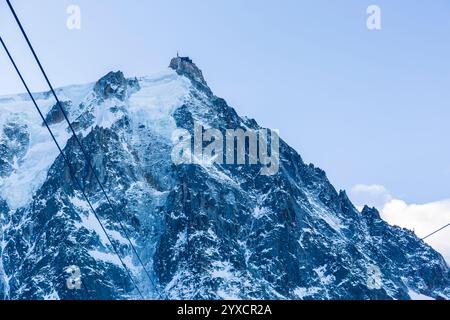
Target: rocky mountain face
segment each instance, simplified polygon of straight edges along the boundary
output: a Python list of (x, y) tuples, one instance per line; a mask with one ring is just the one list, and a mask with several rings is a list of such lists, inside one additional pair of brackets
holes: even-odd
[[(277, 174), (267, 176), (259, 174), (261, 167), (257, 165), (230, 165), (207, 162), (175, 165), (170, 157), (173, 147), (172, 134), (178, 127), (193, 133), (196, 122), (207, 128), (256, 130), (260, 128), (256, 121), (241, 117), (222, 99), (213, 94), (196, 65), (190, 59), (177, 57), (172, 60), (168, 70), (157, 75), (127, 80), (121, 72), (111, 72), (96, 83), (59, 89), (57, 93), (65, 108), (114, 207), (112, 211), (51, 95), (46, 92), (35, 96), (92, 204), (144, 298), (158, 299), (407, 299), (426, 296), (437, 299), (450, 299), (450, 270), (441, 255), (415, 236), (413, 232), (389, 225), (381, 219), (376, 209), (366, 207), (359, 213), (343, 191), (337, 192), (322, 170), (304, 162), (297, 152), (281, 140), (279, 152), (280, 165)], [(142, 299), (87, 203), (26, 95), (0, 97), (0, 299)], [(70, 287), (71, 267), (79, 268), (80, 289)], [(125, 235), (130, 237), (149, 275), (145, 274)]]

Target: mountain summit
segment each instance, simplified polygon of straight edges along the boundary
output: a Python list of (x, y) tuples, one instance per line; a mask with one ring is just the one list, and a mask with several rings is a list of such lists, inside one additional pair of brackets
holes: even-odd
[(201, 90), (212, 94), (203, 76), (202, 72), (189, 57), (181, 57), (177, 55), (177, 57), (173, 58), (170, 63), (169, 68), (175, 70), (179, 75), (184, 76), (191, 80), (193, 84), (197, 86)]
[[(120, 72), (112, 72), (93, 84), (60, 88), (57, 92), (117, 213), (113, 215), (74, 138), (69, 133), (48, 93), (35, 94), (35, 98), (51, 122), (51, 127), (71, 162), (110, 238), (119, 249), (119, 254), (146, 299), (412, 299), (424, 296), (437, 299), (450, 299), (450, 270), (442, 256), (408, 230), (388, 225), (374, 208), (356, 209), (343, 191), (337, 192), (322, 170), (304, 162), (297, 152), (281, 140), (279, 149), (280, 167), (277, 174), (270, 176), (260, 175), (258, 166), (206, 163), (175, 165), (171, 160), (173, 132), (179, 128), (193, 133), (196, 122), (217, 130), (236, 129), (262, 129), (255, 121), (242, 118), (222, 99), (214, 95), (208, 87), (201, 71), (189, 58), (175, 57), (166, 71), (152, 76), (128, 79)], [(6, 299), (131, 299), (139, 297), (120, 261), (77, 186), (72, 180), (62, 159), (26, 95), (0, 97), (0, 220), (1, 229), (0, 297)], [(67, 284), (73, 268), (78, 268), (83, 285), (78, 291)], [(130, 247), (121, 224), (130, 236), (150, 276), (149, 280)]]

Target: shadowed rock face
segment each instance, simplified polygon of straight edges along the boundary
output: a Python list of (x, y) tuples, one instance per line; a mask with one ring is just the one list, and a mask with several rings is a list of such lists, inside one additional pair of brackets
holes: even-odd
[(66, 102), (62, 101), (61, 104), (61, 108), (58, 104), (55, 104), (50, 110), (46, 116), (45, 121), (46, 119), (47, 124), (52, 125), (57, 124), (63, 121), (64, 121), (64, 115), (62, 110), (61, 109), (62, 106), (63, 110), (70, 108), (71, 102)]
[(6, 177), (12, 172), (15, 162), (19, 162), (25, 154), (27, 150), (29, 143), (30, 137), (26, 125), (24, 125), (13, 123), (7, 123), (0, 134), (0, 177)]
[[(121, 72), (111, 73), (102, 78), (80, 103), (66, 106), (70, 119), (79, 123), (76, 127), (89, 157), (113, 204), (115, 212), (135, 245), (151, 276), (149, 281), (136, 259), (115, 216), (109, 208), (74, 138), (67, 140), (64, 149), (98, 214), (146, 298), (203, 299), (409, 299), (412, 291), (435, 298), (450, 298), (450, 271), (442, 256), (409, 231), (388, 225), (373, 207), (358, 213), (344, 191), (337, 192), (328, 180), (324, 171), (304, 162), (298, 153), (283, 141), (280, 142), (280, 170), (275, 176), (261, 176), (257, 166), (206, 165), (174, 165), (171, 160), (172, 143), (170, 137), (171, 130), (182, 128), (192, 132), (195, 121), (217, 129), (260, 128), (256, 121), (243, 119), (222, 99), (214, 96), (204, 80), (201, 72), (191, 61), (177, 57), (170, 62), (172, 70), (161, 76), (129, 80)], [(62, 158), (58, 157), (49, 167), (45, 181), (35, 192), (27, 205), (14, 210), (0, 197), (1, 230), (0, 297), (7, 299), (125, 299), (139, 297), (128, 277), (72, 179)], [(4, 126), (0, 148), (0, 167), (5, 180), (11, 173), (13, 168), (1, 164), (26, 155), (30, 142), (28, 128), (19, 121)], [(81, 291), (68, 290), (66, 268), (73, 265), (80, 266), (84, 286)], [(169, 103), (176, 103), (174, 107), (163, 109)], [(173, 102), (175, 95), (184, 97)]]
[(126, 79), (121, 71), (111, 72), (99, 80), (96, 84), (94, 88), (94, 92), (98, 95), (99, 98), (105, 100), (110, 99), (114, 97), (122, 101), (123, 101), (133, 92), (139, 89), (139, 85), (137, 79)]

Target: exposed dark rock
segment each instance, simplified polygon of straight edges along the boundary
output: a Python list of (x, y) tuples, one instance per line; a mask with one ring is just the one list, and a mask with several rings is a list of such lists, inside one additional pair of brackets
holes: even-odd
[(111, 72), (106, 75), (97, 82), (95, 86), (94, 91), (100, 98), (104, 100), (112, 98), (116, 98), (123, 101), (130, 95), (138, 90), (139, 90), (139, 83), (137, 79), (126, 79), (121, 71)]
[(68, 107), (69, 109), (72, 103), (69, 101), (61, 101), (61, 106), (57, 104), (54, 105), (47, 114), (45, 119), (48, 124), (51, 125), (57, 124), (65, 120), (63, 111), (60, 109), (62, 108), (66, 114), (67, 116)]
[(188, 78), (192, 81), (194, 85), (210, 94), (212, 94), (204, 78), (201, 70), (195, 65), (190, 58), (186, 57), (176, 57), (171, 60), (169, 67), (176, 71), (180, 75), (186, 76)]

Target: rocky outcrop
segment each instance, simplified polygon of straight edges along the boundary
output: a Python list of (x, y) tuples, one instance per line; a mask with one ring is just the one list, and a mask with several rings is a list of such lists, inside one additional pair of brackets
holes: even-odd
[(47, 114), (45, 119), (48, 125), (52, 125), (57, 124), (65, 120), (64, 118), (64, 114), (61, 108), (67, 113), (68, 108), (70, 108), (72, 102), (68, 101), (62, 101), (60, 106), (57, 104), (54, 105)]
[(171, 60), (169, 67), (176, 71), (180, 75), (185, 76), (190, 79), (193, 83), (195, 85), (200, 89), (209, 93), (212, 94), (203, 76), (202, 72), (189, 57), (176, 57)]
[(111, 72), (106, 75), (97, 82), (94, 88), (94, 91), (100, 99), (106, 100), (114, 97), (122, 101), (123, 101), (128, 97), (135, 91), (139, 90), (139, 84), (137, 79), (126, 79), (121, 71)]
[(30, 138), (26, 125), (9, 122), (3, 126), (3, 129), (0, 135), (0, 177), (5, 177), (10, 174), (14, 167), (17, 162), (20, 162), (21, 158), (25, 155), (29, 144)]

